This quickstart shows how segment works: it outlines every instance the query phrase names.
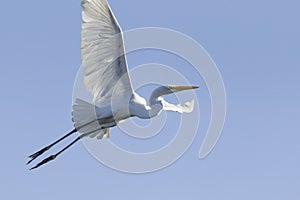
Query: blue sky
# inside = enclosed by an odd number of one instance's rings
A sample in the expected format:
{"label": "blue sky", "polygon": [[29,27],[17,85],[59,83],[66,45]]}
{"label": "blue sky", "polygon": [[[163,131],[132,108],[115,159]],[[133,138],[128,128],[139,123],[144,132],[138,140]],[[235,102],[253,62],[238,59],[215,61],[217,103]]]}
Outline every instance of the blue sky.
{"label": "blue sky", "polygon": [[[188,0],[183,3],[169,0],[137,1],[109,1],[112,8],[123,30],[148,26],[155,26],[173,29],[187,34],[205,47],[216,63],[222,75],[226,88],[228,104],[227,120],[221,138],[210,156],[203,160],[198,160],[198,152],[209,117],[209,100],[206,89],[199,90],[198,96],[204,122],[197,137],[189,150],[175,164],[158,172],[140,175],[125,174],[110,169],[99,163],[87,152],[82,144],[78,144],[55,161],[36,171],[28,171],[26,156],[57,138],[73,127],[71,119],[72,88],[80,62],[80,46],[81,12],[80,1],[43,2],[34,0],[17,2],[3,1],[0,15],[3,20],[0,33],[1,73],[0,83],[2,92],[0,109],[1,131],[1,170],[0,175],[1,199],[81,199],[85,198],[134,199],[215,199],[299,199],[300,172],[299,145],[300,96],[299,91],[299,51],[299,2],[291,0],[281,2],[255,0],[250,2],[233,0],[213,1],[202,1]],[[167,63],[178,69],[180,63],[174,57],[156,52],[143,52],[144,57],[129,56],[129,67],[149,61],[158,61],[163,57]],[[199,80],[194,79],[191,72],[187,72],[193,84],[204,84]],[[176,116],[171,116],[168,120],[176,122]]]}

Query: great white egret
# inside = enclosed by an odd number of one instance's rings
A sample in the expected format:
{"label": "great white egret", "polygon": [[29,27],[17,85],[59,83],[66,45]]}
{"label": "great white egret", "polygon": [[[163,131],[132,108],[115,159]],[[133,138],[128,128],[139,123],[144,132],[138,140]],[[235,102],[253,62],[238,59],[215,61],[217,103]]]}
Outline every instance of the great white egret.
{"label": "great white egret", "polygon": [[148,106],[145,99],[140,96],[133,90],[127,68],[122,31],[106,0],[83,0],[81,4],[83,9],[82,13],[81,52],[82,65],[84,72],[84,82],[87,89],[93,96],[93,103],[88,103],[80,99],[76,99],[73,105],[73,119],[75,127],[73,130],[58,140],[37,152],[29,156],[30,159],[27,164],[30,163],[53,146],[74,133],[79,132],[80,134],[76,139],[56,154],[49,156],[30,169],[35,169],[48,162],[55,159],[56,157],[82,138],[87,136],[96,137],[100,140],[104,136],[109,137],[110,128],[116,126],[122,121],[131,117],[137,117],[145,119],[155,117],[163,110],[167,110],[179,112],[192,112],[194,105],[194,101],[188,102],[182,105],[174,105],[165,101],[161,96],[181,91],[199,88],[195,86],[160,86],[152,92]]}

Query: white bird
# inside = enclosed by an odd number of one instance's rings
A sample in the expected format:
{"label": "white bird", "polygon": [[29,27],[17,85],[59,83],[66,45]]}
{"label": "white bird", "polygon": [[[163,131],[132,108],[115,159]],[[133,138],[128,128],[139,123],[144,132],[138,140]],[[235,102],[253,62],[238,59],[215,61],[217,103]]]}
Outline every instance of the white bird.
{"label": "white bird", "polygon": [[30,169],[35,169],[48,162],[55,159],[56,157],[82,138],[88,136],[100,139],[104,136],[109,137],[110,128],[131,117],[137,117],[145,119],[151,118],[156,116],[163,110],[167,110],[179,112],[192,112],[194,105],[194,101],[188,102],[182,105],[174,105],[165,101],[161,96],[181,91],[199,88],[195,86],[160,86],[152,92],[148,106],[145,99],[140,96],[133,90],[127,68],[122,31],[106,0],[83,0],[81,4],[83,9],[82,14],[81,53],[82,65],[84,72],[84,81],[86,88],[93,96],[93,103],[88,103],[80,99],[76,99],[73,106],[73,121],[76,128],[58,140],[37,152],[29,156],[31,160],[26,164],[30,163],[53,146],[74,133],[79,132],[80,134],[74,141],[57,153],[48,157]]}

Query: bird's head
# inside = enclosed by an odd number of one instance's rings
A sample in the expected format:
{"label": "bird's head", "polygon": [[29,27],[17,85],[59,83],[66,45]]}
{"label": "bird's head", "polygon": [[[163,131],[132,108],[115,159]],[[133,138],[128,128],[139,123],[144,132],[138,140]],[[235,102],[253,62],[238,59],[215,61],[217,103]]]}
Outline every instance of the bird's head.
{"label": "bird's head", "polygon": [[151,95],[150,100],[150,104],[152,104],[152,105],[161,100],[161,96],[170,94],[186,90],[196,89],[200,87],[196,86],[179,86],[170,85],[166,86],[161,86],[155,89]]}
{"label": "bird's head", "polygon": [[[196,89],[200,87],[196,86],[176,86],[171,85],[167,86],[161,86],[155,89],[151,95],[149,102],[150,107],[153,108],[157,107],[157,109],[152,109],[156,111],[161,111],[161,109],[168,110],[176,111],[181,113],[186,112],[188,113],[192,111],[194,106],[194,100],[193,100],[182,105],[176,105],[169,103],[168,102],[164,100],[162,96],[178,92],[182,91]],[[156,115],[152,115],[155,116],[160,112],[156,112]]]}

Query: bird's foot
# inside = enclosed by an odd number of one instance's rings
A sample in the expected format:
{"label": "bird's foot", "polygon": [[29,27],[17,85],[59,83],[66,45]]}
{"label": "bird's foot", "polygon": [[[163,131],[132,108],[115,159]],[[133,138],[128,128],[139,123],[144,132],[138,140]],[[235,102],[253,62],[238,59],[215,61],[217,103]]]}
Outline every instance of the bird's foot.
{"label": "bird's foot", "polygon": [[51,146],[48,146],[44,148],[33,154],[27,157],[31,158],[32,159],[28,161],[27,164],[28,165],[29,164],[34,160],[45,152],[50,149]]}
{"label": "bird's foot", "polygon": [[52,155],[50,156],[39,163],[35,166],[29,169],[31,170],[35,169],[45,164],[50,161],[55,159],[57,155]]}

